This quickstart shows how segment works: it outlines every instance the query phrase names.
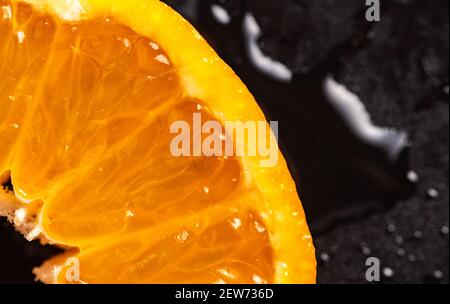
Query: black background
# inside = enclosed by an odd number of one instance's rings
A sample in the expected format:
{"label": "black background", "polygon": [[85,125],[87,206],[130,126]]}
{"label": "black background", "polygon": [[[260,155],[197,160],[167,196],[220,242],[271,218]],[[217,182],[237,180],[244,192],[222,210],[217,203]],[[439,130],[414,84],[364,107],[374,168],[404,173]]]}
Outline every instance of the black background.
{"label": "black background", "polygon": [[[379,257],[383,267],[393,270],[393,276],[383,276],[382,283],[449,283],[449,249],[448,228],[449,224],[448,161],[449,127],[448,96],[449,0],[400,0],[382,1],[381,22],[368,23],[365,18],[365,0],[230,0],[226,1],[194,0],[167,2],[189,19],[248,86],[269,119],[280,121],[280,143],[294,177],[313,232],[319,264],[318,283],[365,283],[365,261],[368,256]],[[411,144],[394,163],[382,151],[359,140],[324,98],[321,87],[326,75],[332,75],[361,98],[376,125],[398,129],[408,133]],[[5,222],[0,223],[0,282],[33,282],[31,269],[58,250],[50,247],[43,248],[36,242],[28,243]],[[295,72],[295,78],[288,84],[277,82],[260,73],[248,60],[242,30],[242,20],[245,13],[253,13],[264,34],[259,42],[265,54],[285,64]],[[233,19],[229,25],[222,25],[213,18],[210,6],[214,2],[225,8]],[[417,184],[407,181],[406,176],[411,169],[421,178]],[[437,198],[427,195],[428,189],[435,189],[440,193]]]}

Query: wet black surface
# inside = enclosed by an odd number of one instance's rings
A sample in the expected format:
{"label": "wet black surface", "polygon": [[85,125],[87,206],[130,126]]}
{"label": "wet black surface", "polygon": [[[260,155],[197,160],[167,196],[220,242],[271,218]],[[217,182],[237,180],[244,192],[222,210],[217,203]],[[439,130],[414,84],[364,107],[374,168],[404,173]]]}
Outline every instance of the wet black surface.
{"label": "wet black surface", "polygon": [[[378,257],[386,270],[382,282],[439,283],[449,281],[448,146],[449,142],[448,81],[449,16],[448,0],[402,0],[382,1],[381,23],[368,23],[364,17],[364,1],[354,0],[337,1],[285,0],[240,0],[214,1],[226,9],[233,19],[229,25],[220,24],[211,14],[211,0],[187,1],[166,0],[190,20],[248,86],[269,119],[279,121],[280,143],[298,187],[314,236],[319,264],[318,279],[319,283],[365,283],[365,261],[368,256]],[[394,128],[407,132],[411,143],[396,161],[391,161],[384,152],[359,140],[322,95],[322,82],[327,75],[333,75],[361,98],[374,122],[380,126]],[[29,245],[5,223],[0,228],[0,281],[32,282],[31,269],[54,252],[52,248],[41,250],[35,242]],[[263,52],[288,66],[296,74],[290,83],[280,83],[260,73],[248,60],[242,29],[242,18],[247,12],[254,15],[263,32],[260,43]],[[405,177],[411,169],[419,175],[419,181],[413,184]]]}

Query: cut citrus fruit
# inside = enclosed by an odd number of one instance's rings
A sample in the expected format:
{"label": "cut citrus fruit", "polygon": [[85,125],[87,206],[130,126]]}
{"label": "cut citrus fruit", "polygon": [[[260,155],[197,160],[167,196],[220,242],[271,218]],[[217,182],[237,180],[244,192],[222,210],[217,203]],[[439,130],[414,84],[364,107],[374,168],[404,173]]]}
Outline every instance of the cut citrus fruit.
{"label": "cut citrus fruit", "polygon": [[[174,157],[170,150],[172,136],[168,129],[174,121],[191,121],[194,112],[206,119],[220,121],[265,121],[264,115],[242,82],[183,18],[163,3],[155,0],[30,0],[24,1],[0,0],[0,175],[2,181],[11,178],[15,193],[0,194],[0,213],[9,217],[28,239],[39,238],[67,249],[66,253],[50,260],[34,271],[43,282],[71,283],[67,273],[73,259],[79,263],[79,276],[74,283],[314,283],[316,275],[314,249],[303,211],[285,161],[277,149],[278,163],[272,167],[261,167],[259,156],[196,156]],[[248,149],[248,142],[235,149]]]}

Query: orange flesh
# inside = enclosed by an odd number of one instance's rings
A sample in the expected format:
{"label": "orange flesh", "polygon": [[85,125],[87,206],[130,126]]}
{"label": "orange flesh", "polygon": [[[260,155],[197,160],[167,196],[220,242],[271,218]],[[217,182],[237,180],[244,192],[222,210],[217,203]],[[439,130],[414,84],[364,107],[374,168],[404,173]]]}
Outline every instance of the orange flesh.
{"label": "orange flesh", "polygon": [[176,69],[164,51],[154,42],[107,18],[76,22],[62,22],[49,15],[38,13],[26,4],[0,0],[0,174],[10,171],[16,194],[25,202],[44,201],[41,223],[47,237],[58,243],[78,248],[81,268],[81,281],[92,283],[216,283],[271,283],[274,279],[274,257],[267,230],[257,211],[252,209],[261,199],[257,189],[244,185],[241,166],[236,158],[187,157],[175,158],[170,153],[169,145],[172,138],[168,128],[173,121],[181,119],[191,121],[193,112],[201,112],[204,120],[213,119],[213,115],[203,103],[189,98],[183,90]]}

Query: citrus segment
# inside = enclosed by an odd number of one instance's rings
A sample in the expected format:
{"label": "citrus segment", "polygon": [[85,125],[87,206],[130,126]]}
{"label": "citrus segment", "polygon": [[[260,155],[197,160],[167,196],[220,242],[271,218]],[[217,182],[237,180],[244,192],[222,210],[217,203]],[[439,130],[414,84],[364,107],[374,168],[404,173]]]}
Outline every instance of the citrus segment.
{"label": "citrus segment", "polygon": [[[82,0],[78,1],[42,0],[14,1],[0,0],[0,146],[0,177],[10,172],[16,196],[31,208],[22,208],[22,213],[38,208],[39,215],[33,231],[54,243],[73,250],[49,261],[36,272],[41,281],[67,283],[65,258],[76,257],[80,264],[81,276],[75,283],[310,283],[315,281],[314,249],[298,196],[282,155],[278,152],[278,164],[270,168],[260,167],[260,157],[196,156],[175,157],[170,150],[173,135],[169,130],[173,122],[183,120],[193,127],[193,114],[201,114],[202,119],[219,121],[223,125],[225,120],[265,121],[264,116],[243,84],[187,22],[165,5],[155,0]],[[245,143],[235,149],[249,150]]]}
{"label": "citrus segment", "polygon": [[[37,32],[46,37],[51,50],[46,59],[38,58],[42,71],[36,75],[36,79],[26,79],[27,83],[37,83],[32,94],[35,101],[30,102],[27,121],[31,123],[23,125],[24,131],[20,143],[20,147],[12,165],[13,177],[17,192],[23,199],[32,200],[40,197],[64,175],[69,173],[73,169],[80,171],[82,167],[92,165],[113,146],[140,125],[148,111],[177,97],[180,92],[176,74],[167,57],[157,44],[149,40],[138,36],[130,30],[107,19],[65,24],[58,23],[55,18],[45,17],[30,17],[31,28],[22,30],[24,34],[23,46],[16,50],[15,56],[20,58],[20,62],[32,66],[37,65],[34,58],[28,57],[25,43]],[[31,171],[36,173],[30,176],[25,173]],[[29,8],[18,8],[18,12]]]}

